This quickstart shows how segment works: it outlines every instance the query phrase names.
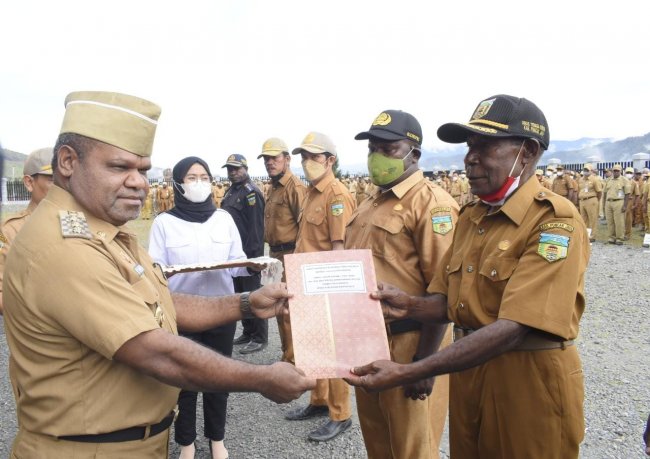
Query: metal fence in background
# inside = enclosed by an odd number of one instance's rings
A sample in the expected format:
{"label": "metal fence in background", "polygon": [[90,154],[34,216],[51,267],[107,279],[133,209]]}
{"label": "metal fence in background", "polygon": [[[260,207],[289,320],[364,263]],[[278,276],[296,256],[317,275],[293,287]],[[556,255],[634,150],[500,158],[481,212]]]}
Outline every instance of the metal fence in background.
{"label": "metal fence in background", "polygon": [[[12,202],[29,201],[30,195],[21,179],[12,179],[2,178],[3,195],[3,202]],[[637,170],[644,168],[650,168],[650,160],[646,161],[637,161],[602,162],[594,163],[602,177],[606,168],[610,168],[616,164],[620,164],[624,168],[629,167],[633,167]],[[585,163],[562,164],[566,170],[581,171]],[[168,186],[172,186],[172,180],[154,179],[149,179],[150,185],[166,182]],[[251,176],[252,181],[265,181],[270,178],[267,176]],[[548,165],[540,165],[539,168],[546,172]],[[433,175],[433,171],[425,171],[425,175],[429,176]],[[367,177],[367,173],[357,174],[355,176]],[[227,178],[221,178],[216,182],[226,182]],[[303,182],[307,183],[304,176],[299,177]]]}

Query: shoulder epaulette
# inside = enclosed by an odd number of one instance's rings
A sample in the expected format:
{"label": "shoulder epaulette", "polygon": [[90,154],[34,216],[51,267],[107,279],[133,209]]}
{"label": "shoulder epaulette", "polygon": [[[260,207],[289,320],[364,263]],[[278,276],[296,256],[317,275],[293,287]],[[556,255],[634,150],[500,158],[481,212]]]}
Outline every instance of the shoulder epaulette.
{"label": "shoulder epaulette", "polygon": [[559,218],[570,218],[574,216],[575,206],[567,199],[561,196],[551,192],[545,191],[539,191],[535,197],[536,201],[548,201],[552,206],[554,208],[555,216]]}
{"label": "shoulder epaulette", "polygon": [[75,211],[70,211],[60,210],[59,214],[62,236],[65,238],[77,238],[92,239],[92,235],[89,229],[86,218],[83,212]]}

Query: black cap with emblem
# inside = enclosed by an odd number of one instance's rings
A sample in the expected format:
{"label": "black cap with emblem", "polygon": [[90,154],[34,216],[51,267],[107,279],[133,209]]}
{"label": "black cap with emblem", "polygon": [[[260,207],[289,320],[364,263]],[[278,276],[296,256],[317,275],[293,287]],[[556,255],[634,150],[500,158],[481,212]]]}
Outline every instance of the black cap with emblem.
{"label": "black cap with emblem", "polygon": [[538,140],[544,149],[548,149],[550,142],[550,136],[547,121],[542,111],[533,103],[527,99],[506,95],[496,95],[481,101],[476,108],[468,123],[445,123],[438,129],[437,134],[440,139],[449,143],[464,143],[470,135],[475,134],[493,137],[517,137],[532,138]]}
{"label": "black cap with emblem", "polygon": [[405,139],[413,141],[422,146],[422,130],[420,124],[414,116],[406,112],[395,110],[385,110],[376,117],[368,131],[361,132],[355,136],[355,140],[361,140],[374,138],[387,141],[395,141]]}

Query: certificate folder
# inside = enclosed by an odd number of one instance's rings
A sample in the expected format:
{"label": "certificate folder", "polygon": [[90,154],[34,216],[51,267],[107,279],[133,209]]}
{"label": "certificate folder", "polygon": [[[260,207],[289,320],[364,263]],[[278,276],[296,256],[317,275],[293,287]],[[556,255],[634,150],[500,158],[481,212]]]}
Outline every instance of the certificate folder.
{"label": "certificate folder", "polygon": [[284,257],[288,291],[294,296],[289,301],[290,319],[296,366],[305,372],[307,376],[318,379],[339,378],[349,375],[350,368],[382,359],[390,360],[386,330],[381,308],[379,301],[370,298],[369,293],[378,289],[371,250],[341,250],[337,251],[314,252],[288,255]]}

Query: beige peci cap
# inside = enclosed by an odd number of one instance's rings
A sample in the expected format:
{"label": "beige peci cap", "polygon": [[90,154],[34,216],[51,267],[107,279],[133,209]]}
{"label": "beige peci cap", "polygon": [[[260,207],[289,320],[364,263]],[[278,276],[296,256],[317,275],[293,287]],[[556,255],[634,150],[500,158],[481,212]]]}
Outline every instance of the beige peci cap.
{"label": "beige peci cap", "polygon": [[535,171],[535,175],[540,175],[541,177],[544,173],[542,169],[536,169]]}
{"label": "beige peci cap", "polygon": [[30,154],[25,162],[23,169],[23,174],[29,176],[37,174],[46,175],[53,175],[52,164],[53,152],[53,148],[42,148],[30,153]]}
{"label": "beige peci cap", "polygon": [[292,151],[292,155],[300,154],[303,150],[310,153],[317,154],[328,153],[337,156],[336,147],[330,138],[324,134],[316,132],[311,132],[304,138],[300,147],[296,148]]}
{"label": "beige peci cap", "polygon": [[619,164],[615,164],[612,168],[613,172],[615,170],[622,171],[622,166]]}
{"label": "beige peci cap", "polygon": [[118,93],[93,91],[71,92],[66,98],[65,103],[66,111],[60,133],[76,133],[114,146],[140,156],[151,156],[155,133],[161,110],[159,106],[151,102],[137,97]]}
{"label": "beige peci cap", "polygon": [[632,167],[626,167],[625,170],[626,173],[634,173],[634,168]]}
{"label": "beige peci cap", "polygon": [[256,158],[262,158],[262,156],[277,156],[285,152],[289,153],[288,152],[288,148],[286,143],[281,139],[273,137],[266,140],[262,147],[262,153]]}

